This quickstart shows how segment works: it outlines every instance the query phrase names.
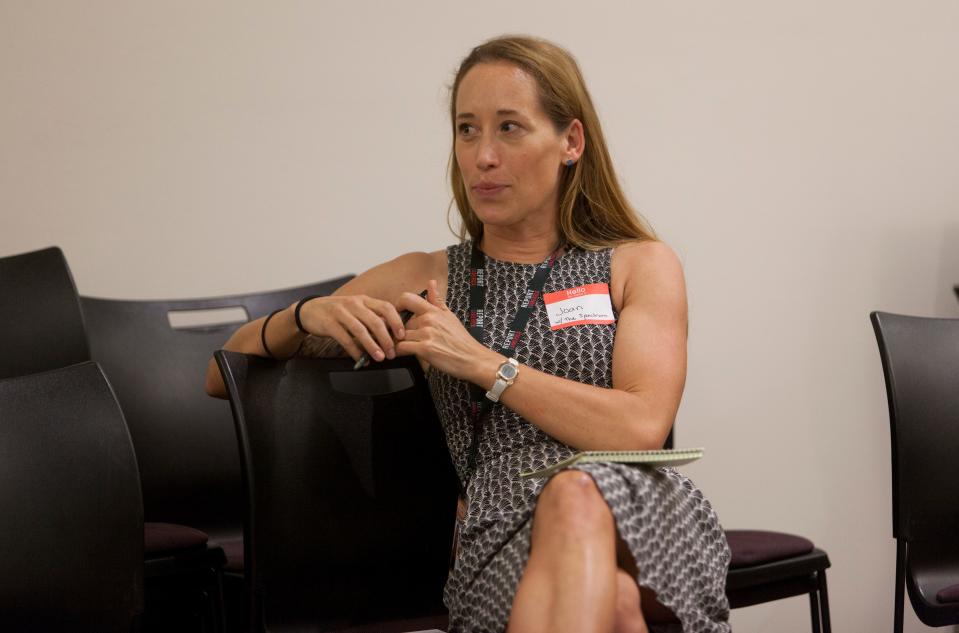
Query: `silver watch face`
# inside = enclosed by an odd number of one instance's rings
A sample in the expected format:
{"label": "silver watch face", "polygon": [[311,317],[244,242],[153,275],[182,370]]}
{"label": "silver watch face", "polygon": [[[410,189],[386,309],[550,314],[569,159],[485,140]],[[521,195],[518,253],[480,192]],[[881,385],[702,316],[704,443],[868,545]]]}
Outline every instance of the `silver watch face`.
{"label": "silver watch face", "polygon": [[498,373],[502,376],[503,379],[508,381],[515,379],[518,372],[516,367],[509,363],[505,363],[500,366]]}

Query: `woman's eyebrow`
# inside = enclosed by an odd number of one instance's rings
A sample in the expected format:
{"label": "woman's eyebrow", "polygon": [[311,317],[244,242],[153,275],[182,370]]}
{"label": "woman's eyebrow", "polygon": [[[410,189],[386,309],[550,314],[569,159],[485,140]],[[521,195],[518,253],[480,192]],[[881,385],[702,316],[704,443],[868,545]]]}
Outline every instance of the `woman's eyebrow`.
{"label": "woman's eyebrow", "polygon": [[[495,113],[499,116],[523,116],[519,111],[511,109],[500,109]],[[476,115],[470,112],[458,113],[456,117],[459,121],[459,119],[471,119],[476,118]]]}

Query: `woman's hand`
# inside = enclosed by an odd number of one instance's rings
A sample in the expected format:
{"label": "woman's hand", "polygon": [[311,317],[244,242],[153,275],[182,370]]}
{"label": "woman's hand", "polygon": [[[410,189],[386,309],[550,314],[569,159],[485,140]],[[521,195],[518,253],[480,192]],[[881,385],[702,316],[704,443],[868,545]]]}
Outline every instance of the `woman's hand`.
{"label": "woman's hand", "polygon": [[395,358],[396,354],[394,339],[402,340],[405,335],[404,326],[397,310],[390,302],[363,295],[317,297],[308,301],[300,308],[300,319],[303,327],[312,335],[329,337],[337,341],[355,361],[365,352],[376,361]]}
{"label": "woman's hand", "polygon": [[460,321],[448,308],[438,294],[436,280],[430,280],[426,299],[412,293],[403,293],[397,303],[397,309],[411,311],[414,316],[407,324],[405,337],[396,347],[397,355],[414,355],[419,359],[428,363],[431,367],[457,378],[474,381],[477,367],[501,361],[500,356],[474,339]]}

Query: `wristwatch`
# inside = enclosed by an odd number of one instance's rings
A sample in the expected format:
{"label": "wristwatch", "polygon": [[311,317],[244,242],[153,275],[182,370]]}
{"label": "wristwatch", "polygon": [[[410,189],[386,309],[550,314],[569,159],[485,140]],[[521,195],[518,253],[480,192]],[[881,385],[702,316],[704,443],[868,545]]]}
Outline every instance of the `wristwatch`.
{"label": "wristwatch", "polygon": [[500,397],[504,390],[514,382],[518,374],[518,363],[514,358],[509,358],[499,366],[496,376],[496,381],[490,390],[485,394],[488,399],[494,402],[498,402]]}

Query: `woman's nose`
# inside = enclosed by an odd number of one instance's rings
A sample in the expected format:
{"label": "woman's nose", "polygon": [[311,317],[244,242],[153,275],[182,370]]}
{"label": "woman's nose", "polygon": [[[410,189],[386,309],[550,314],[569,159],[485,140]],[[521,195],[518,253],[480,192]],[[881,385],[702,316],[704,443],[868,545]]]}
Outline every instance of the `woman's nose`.
{"label": "woman's nose", "polygon": [[477,151],[476,164],[479,169],[486,170],[493,168],[499,164],[498,152],[493,141],[483,139],[479,142]]}

